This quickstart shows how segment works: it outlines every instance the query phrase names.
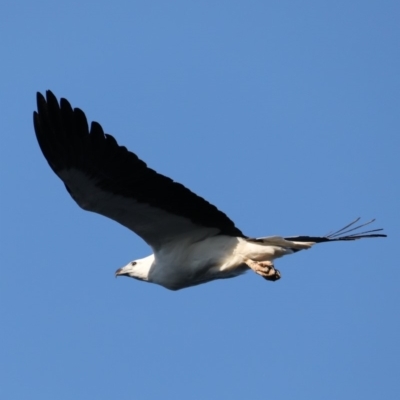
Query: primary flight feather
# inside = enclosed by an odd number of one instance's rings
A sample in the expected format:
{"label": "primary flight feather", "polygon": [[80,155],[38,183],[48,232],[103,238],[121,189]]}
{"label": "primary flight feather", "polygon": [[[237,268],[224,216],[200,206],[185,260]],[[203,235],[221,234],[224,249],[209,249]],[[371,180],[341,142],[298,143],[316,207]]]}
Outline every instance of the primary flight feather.
{"label": "primary flight feather", "polygon": [[250,238],[244,235],[226,215],[211,204],[182,185],[152,170],[134,154],[118,144],[112,136],[104,133],[102,127],[96,122],[92,122],[89,128],[85,114],[78,108],[73,109],[68,101],[62,98],[59,103],[51,91],[46,91],[46,97],[37,93],[37,112],[34,112],[34,127],[40,147],[51,168],[64,183],[67,190],[79,206],[86,210],[101,214],[122,224],[144,239],[154,252],[150,256],[133,261],[116,271],[116,276],[126,276],[161,285],[173,291],[218,279],[235,277],[251,269],[267,280],[276,281],[282,276],[272,263],[274,259],[311,247],[316,243],[354,240],[364,238],[384,237],[387,235],[375,233],[383,229],[376,229],[360,233],[349,234],[374,221],[355,226],[357,219],[340,230],[328,236],[308,236],[286,237],[274,236],[259,238]]}

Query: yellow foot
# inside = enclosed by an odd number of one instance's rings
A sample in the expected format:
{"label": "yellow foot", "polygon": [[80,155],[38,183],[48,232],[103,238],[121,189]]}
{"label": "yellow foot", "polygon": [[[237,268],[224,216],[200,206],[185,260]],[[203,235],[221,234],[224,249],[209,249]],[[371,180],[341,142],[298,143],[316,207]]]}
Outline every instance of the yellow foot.
{"label": "yellow foot", "polygon": [[274,281],[278,280],[282,277],[281,276],[280,272],[276,269],[274,268],[274,264],[270,261],[259,262],[248,259],[245,259],[245,263],[256,273],[263,277],[265,279],[270,281]]}

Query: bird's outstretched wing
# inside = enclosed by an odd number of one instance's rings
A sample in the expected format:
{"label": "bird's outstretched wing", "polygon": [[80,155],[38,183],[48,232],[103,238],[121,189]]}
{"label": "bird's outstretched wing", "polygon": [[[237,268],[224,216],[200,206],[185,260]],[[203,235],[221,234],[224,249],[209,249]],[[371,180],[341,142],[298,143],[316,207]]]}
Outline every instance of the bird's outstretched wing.
{"label": "bird's outstretched wing", "polygon": [[[351,241],[366,238],[386,237],[388,235],[375,233],[383,230],[382,228],[360,232],[359,229],[368,225],[374,222],[374,219],[360,225],[354,226],[361,218],[358,218],[339,230],[324,236],[294,236],[288,237],[272,236],[257,238],[247,238],[246,240],[250,242],[260,243],[267,245],[279,246],[290,249],[294,252],[309,248],[318,243],[341,241]],[[355,231],[357,232],[351,234],[349,233]]]}
{"label": "bird's outstretched wing", "polygon": [[50,166],[63,182],[71,196],[83,209],[101,214],[118,222],[136,233],[155,249],[178,238],[191,236],[200,238],[212,235],[221,234],[233,236],[244,236],[228,217],[214,206],[182,185],[152,170],[134,154],[118,144],[112,136],[104,133],[102,127],[96,122],[92,122],[90,130],[84,112],[77,108],[72,108],[68,101],[62,98],[59,104],[52,92],[46,91],[46,98],[38,92],[37,97],[38,112],[34,112],[34,125],[37,138],[41,149]]}
{"label": "bird's outstretched wing", "polygon": [[[301,236],[285,237],[284,239],[289,241],[304,242],[309,242],[318,243],[338,241],[350,241],[365,238],[387,237],[387,234],[380,234],[376,233],[384,230],[380,228],[361,232],[360,233],[358,230],[374,222],[376,220],[374,219],[360,225],[354,226],[361,218],[356,219],[344,227],[339,230],[324,236]],[[348,233],[358,231],[354,233],[350,234]]]}

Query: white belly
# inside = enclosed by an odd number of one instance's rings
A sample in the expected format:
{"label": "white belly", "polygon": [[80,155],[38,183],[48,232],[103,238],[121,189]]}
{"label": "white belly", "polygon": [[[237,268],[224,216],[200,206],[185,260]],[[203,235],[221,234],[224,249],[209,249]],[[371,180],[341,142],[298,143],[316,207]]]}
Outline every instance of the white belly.
{"label": "white belly", "polygon": [[230,278],[241,274],[245,272],[249,269],[243,262],[243,258],[249,258],[256,261],[265,261],[274,259],[283,255],[282,248],[275,246],[267,246],[249,242],[242,238],[218,235],[191,244],[186,241],[180,241],[164,247],[160,251],[155,254],[155,261],[149,272],[149,281],[155,283],[159,284],[170,289],[175,290],[195,285],[216,279]]}

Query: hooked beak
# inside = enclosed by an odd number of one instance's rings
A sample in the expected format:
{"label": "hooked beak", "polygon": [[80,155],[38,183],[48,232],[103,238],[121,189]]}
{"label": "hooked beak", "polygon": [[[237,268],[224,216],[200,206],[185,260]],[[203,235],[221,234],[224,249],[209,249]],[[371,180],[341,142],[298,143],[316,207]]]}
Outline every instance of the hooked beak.
{"label": "hooked beak", "polygon": [[124,271],[124,268],[120,268],[116,270],[115,273],[115,277],[117,278],[119,276],[127,276],[128,274],[128,273]]}

